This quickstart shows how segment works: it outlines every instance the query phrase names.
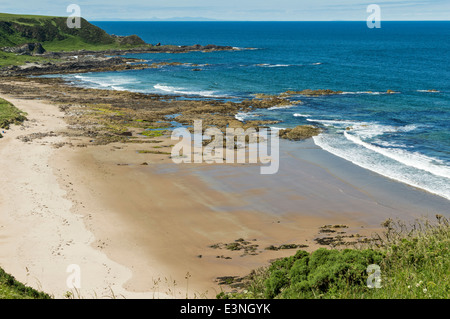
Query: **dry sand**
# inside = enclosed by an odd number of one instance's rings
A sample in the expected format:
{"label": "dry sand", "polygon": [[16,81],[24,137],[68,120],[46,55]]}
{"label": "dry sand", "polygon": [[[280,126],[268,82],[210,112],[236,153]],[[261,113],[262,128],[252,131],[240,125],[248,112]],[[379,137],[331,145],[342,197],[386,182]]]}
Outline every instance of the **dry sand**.
{"label": "dry sand", "polygon": [[[66,124],[56,106],[33,100],[19,100],[6,96],[1,96],[29,114],[28,121],[22,126],[13,126],[0,142],[0,182],[2,190],[0,194],[0,225],[1,233],[0,248],[0,266],[23,283],[46,292],[57,298],[63,298],[67,291],[72,291],[74,295],[88,298],[113,296],[113,294],[136,298],[151,298],[154,294],[131,294],[123,289],[121,284],[131,278],[131,270],[111,260],[102,252],[94,247],[95,235],[86,228],[85,216],[80,214],[74,209],[79,201],[68,194],[61,179],[68,177],[58,174],[59,169],[51,165],[51,159],[63,150],[55,148],[54,144],[63,142],[63,137],[49,137],[25,143],[16,137],[36,133],[46,133],[65,129]],[[68,266],[74,264],[79,265],[81,270],[81,290],[70,289],[66,282],[71,273],[67,272]],[[70,175],[78,175],[75,170]]]}
{"label": "dry sand", "polygon": [[[387,195],[373,191],[374,185],[362,186],[354,178],[346,182],[337,170],[306,160],[297,160],[295,170],[286,170],[268,180],[253,172],[258,168],[247,165],[213,167],[199,164],[176,165],[170,162],[166,155],[138,154],[137,150],[153,147],[136,144],[111,144],[104,146],[72,147],[54,147],[63,142],[77,142],[61,136],[50,136],[25,143],[16,137],[38,132],[63,131],[66,125],[57,106],[37,100],[20,100],[7,96],[0,96],[29,114],[24,126],[13,126],[0,141],[1,192],[0,197],[0,266],[26,284],[62,298],[67,291],[68,265],[79,264],[81,272],[81,289],[74,294],[85,298],[108,298],[114,296],[128,298],[212,298],[224,288],[215,282],[218,276],[244,276],[253,269],[266,265],[272,259],[294,254],[293,250],[270,251],[263,249],[270,245],[305,244],[310,251],[320,246],[314,241],[322,224],[346,224],[346,234],[370,235],[385,217],[417,216],[423,208],[411,211],[405,199],[393,204]],[[210,247],[215,244],[231,243],[240,238],[258,245],[256,255]],[[167,139],[160,146],[174,143]],[[436,207],[444,203],[437,199]],[[411,194],[420,191],[408,189]]]}

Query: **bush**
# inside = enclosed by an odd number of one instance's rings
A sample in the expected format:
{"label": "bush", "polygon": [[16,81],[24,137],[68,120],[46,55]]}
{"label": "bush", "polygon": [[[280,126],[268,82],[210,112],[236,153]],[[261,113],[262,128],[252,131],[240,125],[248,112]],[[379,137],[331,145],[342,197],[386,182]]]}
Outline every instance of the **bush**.
{"label": "bush", "polygon": [[[288,298],[347,298],[394,299],[443,298],[447,299],[450,294],[450,226],[448,220],[437,214],[437,223],[424,222],[416,221],[414,225],[407,226],[401,222],[394,223],[391,219],[382,224],[386,230],[382,233],[377,235],[364,248],[337,250],[333,250],[322,248],[315,251],[310,254],[305,251],[299,251],[293,256],[274,261],[270,266],[259,271],[258,275],[251,277],[243,292],[232,294],[222,294],[219,298]],[[367,285],[368,274],[367,267],[372,264],[380,266],[381,284],[380,289],[370,289]]]}
{"label": "bush", "polygon": [[278,290],[283,290],[281,297],[286,298],[299,298],[312,297],[316,295],[325,295],[331,291],[334,291],[348,286],[365,287],[367,276],[366,270],[368,265],[373,264],[379,264],[383,256],[382,252],[371,250],[354,250],[348,249],[341,251],[322,248],[317,250],[310,255],[305,252],[299,253],[296,256],[302,255],[302,258],[296,260],[288,271],[288,280],[286,285]]}

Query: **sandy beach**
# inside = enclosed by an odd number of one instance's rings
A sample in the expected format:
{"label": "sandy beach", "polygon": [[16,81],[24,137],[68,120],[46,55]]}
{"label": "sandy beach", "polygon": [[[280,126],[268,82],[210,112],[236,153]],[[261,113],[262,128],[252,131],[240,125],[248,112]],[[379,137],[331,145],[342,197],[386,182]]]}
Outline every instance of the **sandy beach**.
{"label": "sandy beach", "polygon": [[[29,114],[24,126],[12,126],[0,141],[1,192],[0,197],[0,266],[19,280],[61,299],[70,290],[66,282],[69,275],[67,268],[71,264],[79,265],[81,272],[81,289],[73,293],[79,298],[214,298],[217,293],[231,288],[218,283],[217,277],[247,275],[251,270],[268,265],[271,259],[292,255],[296,249],[269,250],[264,248],[286,244],[304,245],[307,252],[323,246],[316,239],[328,235],[320,232],[323,225],[345,225],[342,234],[348,240],[367,238],[374,232],[380,230],[380,223],[389,218],[411,221],[424,216],[432,217],[436,214],[448,215],[448,201],[442,198],[377,175],[336,157],[315,146],[312,140],[281,143],[280,171],[274,175],[259,175],[259,166],[247,164],[238,165],[174,164],[165,154],[139,154],[144,146],[137,143],[112,143],[105,145],[85,145],[87,138],[61,135],[67,128],[64,114],[54,102],[19,97],[1,93],[2,97]],[[226,250],[226,244],[241,242],[252,249]],[[158,145],[170,152],[171,138],[162,136]],[[34,133],[44,133],[42,138],[22,139]]]}

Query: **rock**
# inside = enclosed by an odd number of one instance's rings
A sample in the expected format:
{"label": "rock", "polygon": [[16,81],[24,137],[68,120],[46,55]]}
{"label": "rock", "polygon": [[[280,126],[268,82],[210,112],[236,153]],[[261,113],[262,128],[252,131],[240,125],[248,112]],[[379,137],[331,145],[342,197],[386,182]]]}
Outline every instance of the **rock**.
{"label": "rock", "polygon": [[143,40],[138,36],[137,35],[123,36],[112,35],[112,36],[118,44],[123,45],[144,45],[147,43]]}
{"label": "rock", "polygon": [[289,90],[281,94],[283,96],[297,95],[316,96],[329,95],[340,94],[343,92],[341,91],[335,91],[328,89],[320,89],[316,90],[306,89],[307,90],[297,91]]}
{"label": "rock", "polygon": [[[336,94],[340,94],[343,92],[341,91],[335,91],[328,89],[320,89],[316,90],[306,89],[306,90],[295,92],[294,93],[302,95],[313,96],[332,95]],[[292,94],[293,91],[287,91],[291,94]]]}
{"label": "rock", "polygon": [[6,52],[19,54],[22,55],[31,55],[44,54],[46,51],[43,47],[41,43],[27,43],[25,44],[20,45],[13,47],[4,47],[2,50]]}
{"label": "rock", "polygon": [[303,140],[318,135],[321,131],[321,129],[317,127],[309,125],[301,125],[291,129],[284,129],[279,131],[279,135],[281,139],[282,138],[292,140]]}

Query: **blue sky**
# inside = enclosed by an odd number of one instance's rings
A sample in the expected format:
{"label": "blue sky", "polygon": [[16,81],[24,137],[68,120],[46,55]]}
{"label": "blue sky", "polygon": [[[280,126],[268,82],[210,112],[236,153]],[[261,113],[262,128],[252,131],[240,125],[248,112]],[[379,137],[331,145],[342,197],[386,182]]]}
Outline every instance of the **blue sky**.
{"label": "blue sky", "polygon": [[180,0],[73,0],[66,1],[54,0],[0,0],[0,12],[67,16],[66,7],[72,3],[80,5],[82,16],[91,21],[135,20],[145,21],[153,18],[166,19],[176,17],[199,17],[218,20],[269,21],[320,21],[353,20],[365,21],[369,14],[365,10],[369,4],[378,4],[381,9],[381,20],[450,20],[450,0],[373,0],[369,1],[359,0],[315,0],[311,1],[301,0]]}

